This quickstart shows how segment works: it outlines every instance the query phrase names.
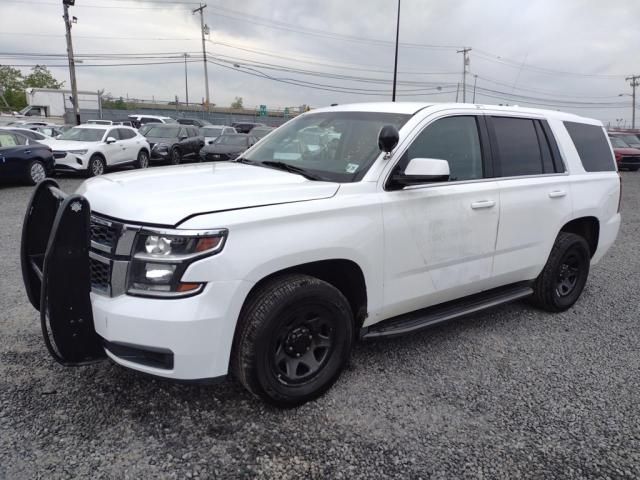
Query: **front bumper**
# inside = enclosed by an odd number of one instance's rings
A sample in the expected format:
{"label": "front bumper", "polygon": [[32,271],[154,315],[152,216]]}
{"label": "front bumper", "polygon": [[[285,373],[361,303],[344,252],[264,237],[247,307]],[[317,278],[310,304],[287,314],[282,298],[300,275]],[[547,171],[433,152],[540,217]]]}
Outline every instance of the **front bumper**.
{"label": "front bumper", "polygon": [[[149,374],[177,380],[199,380],[216,378],[227,375],[236,321],[245,295],[249,292],[251,285],[246,281],[209,283],[201,294],[191,297],[173,300],[151,299],[123,295],[111,298],[95,293],[90,294],[96,332],[107,342],[105,351],[112,360],[123,366]],[[155,363],[128,356],[114,349],[109,349],[109,343],[126,345],[135,348],[165,354],[165,358],[171,357],[171,363]]]}
{"label": "front bumper", "polygon": [[166,161],[170,159],[170,153],[167,149],[167,151],[159,151],[155,149],[152,149],[150,157],[150,160],[155,161]]}
{"label": "front bumper", "polygon": [[55,152],[54,154],[55,170],[61,172],[78,172],[87,170],[88,166],[88,155],[78,155],[65,152]]}

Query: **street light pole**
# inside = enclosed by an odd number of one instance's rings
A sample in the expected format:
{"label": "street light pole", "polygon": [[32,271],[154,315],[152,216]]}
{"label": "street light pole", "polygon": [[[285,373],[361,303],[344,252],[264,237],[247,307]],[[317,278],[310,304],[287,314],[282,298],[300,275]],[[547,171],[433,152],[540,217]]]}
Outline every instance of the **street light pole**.
{"label": "street light pole", "polygon": [[458,50],[457,53],[463,53],[463,66],[462,89],[462,102],[466,104],[466,76],[468,69],[469,61],[468,52],[473,49],[466,47],[461,50]]}
{"label": "street light pole", "polygon": [[186,104],[187,108],[189,104],[188,87],[188,83],[187,62],[187,58],[190,56],[186,53],[184,53],[184,57],[185,77],[185,90]]}
{"label": "street light pole", "polygon": [[200,12],[202,42],[203,58],[205,78],[206,107],[208,112],[210,103],[209,88],[208,73],[206,52],[205,35],[205,27],[203,15],[203,10],[208,6],[205,4],[200,4],[199,8],[193,10],[193,14]]}
{"label": "street light pole", "polygon": [[65,23],[67,48],[71,87],[72,93],[74,117],[77,125],[81,124],[80,123],[79,103],[75,70],[75,64],[71,33],[71,23],[69,16],[68,7],[74,5],[75,0],[63,0],[63,18]]}
{"label": "street light pole", "polygon": [[398,0],[397,17],[397,27],[396,34],[395,51],[394,68],[393,85],[392,98],[392,102],[395,102],[396,98],[396,92],[397,70],[398,57],[399,35],[400,11],[400,0]]}

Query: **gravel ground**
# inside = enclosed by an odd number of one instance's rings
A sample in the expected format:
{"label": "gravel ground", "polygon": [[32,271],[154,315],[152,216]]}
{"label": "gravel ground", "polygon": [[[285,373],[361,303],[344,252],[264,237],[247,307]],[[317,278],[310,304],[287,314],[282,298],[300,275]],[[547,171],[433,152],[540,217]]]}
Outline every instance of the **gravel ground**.
{"label": "gravel ground", "polygon": [[[150,378],[108,363],[74,369],[58,366],[47,354],[40,335],[37,314],[29,304],[23,291],[18,255],[20,230],[31,188],[1,186],[0,261],[0,473],[0,478],[119,478],[374,478],[389,477],[412,478],[640,478],[640,365],[638,316],[640,273],[640,173],[624,173],[623,226],[618,241],[592,273],[581,300],[568,312],[554,315],[535,311],[520,302],[408,337],[360,344],[355,349],[350,366],[333,389],[319,400],[290,411],[278,411],[255,400],[232,381],[215,386],[184,386]],[[61,186],[68,191],[80,184],[78,179],[61,179]]]}

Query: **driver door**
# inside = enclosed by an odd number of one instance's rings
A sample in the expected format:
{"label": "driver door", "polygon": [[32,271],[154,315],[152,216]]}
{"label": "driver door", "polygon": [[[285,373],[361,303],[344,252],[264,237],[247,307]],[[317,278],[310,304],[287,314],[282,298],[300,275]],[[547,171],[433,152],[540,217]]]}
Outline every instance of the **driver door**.
{"label": "driver door", "polygon": [[449,161],[450,180],[397,189],[387,180],[382,194],[385,248],[384,261],[385,268],[384,279],[385,317],[391,317],[482,291],[492,274],[500,207],[497,183],[487,179],[492,176],[485,122],[482,116],[460,115],[439,118],[429,123],[416,135],[397,163],[387,175],[387,179],[395,172],[402,173],[412,158],[435,158]]}
{"label": "driver door", "polygon": [[[108,166],[114,165],[122,162],[125,155],[119,133],[119,129],[115,128],[110,128],[107,132],[104,139],[104,145],[102,149]],[[113,137],[116,141],[110,144],[106,142],[109,137]]]}

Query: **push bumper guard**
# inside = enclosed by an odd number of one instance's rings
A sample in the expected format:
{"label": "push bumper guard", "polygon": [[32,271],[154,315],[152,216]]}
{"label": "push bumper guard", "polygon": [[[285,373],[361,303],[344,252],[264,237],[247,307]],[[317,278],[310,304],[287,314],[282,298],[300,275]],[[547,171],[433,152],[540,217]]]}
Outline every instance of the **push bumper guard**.
{"label": "push bumper guard", "polygon": [[89,261],[90,231],[90,205],[87,199],[79,195],[68,195],[59,189],[59,185],[53,179],[45,179],[36,186],[27,209],[23,225],[20,254],[23,278],[27,295],[32,305],[40,311],[41,327],[46,347],[55,360],[66,366],[82,365],[96,362],[106,357],[101,341],[94,328],[90,294],[91,287]]}

